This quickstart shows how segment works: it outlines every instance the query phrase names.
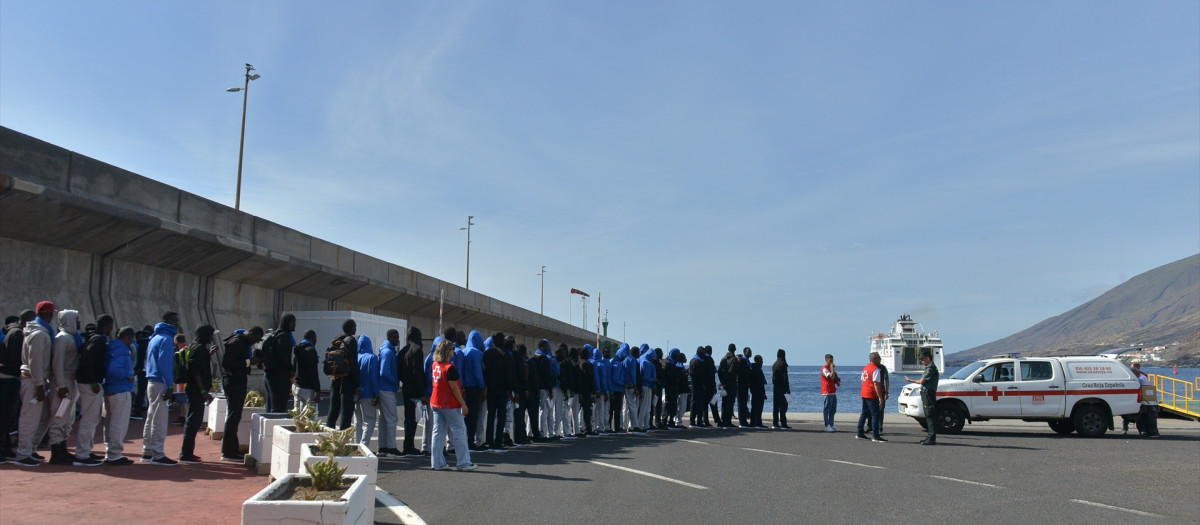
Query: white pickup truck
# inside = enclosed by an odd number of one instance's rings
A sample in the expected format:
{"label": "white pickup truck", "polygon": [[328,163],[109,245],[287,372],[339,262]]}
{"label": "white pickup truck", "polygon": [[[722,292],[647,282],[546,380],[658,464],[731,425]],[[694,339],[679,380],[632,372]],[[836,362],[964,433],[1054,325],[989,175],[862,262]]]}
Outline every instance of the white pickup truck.
{"label": "white pickup truck", "polygon": [[1098,437],[1113,428],[1113,416],[1138,413],[1139,409],[1139,384],[1135,373],[1120,361],[1098,357],[1020,357],[1016,355],[1002,355],[975,362],[940,380],[931,420],[924,412],[920,395],[920,385],[908,385],[903,388],[898,400],[899,413],[916,418],[924,428],[932,420],[939,433],[955,434],[960,432],[966,422],[994,419],[1020,419],[1026,421],[1046,421],[1054,431],[1064,435],[1076,432],[1083,437]]}

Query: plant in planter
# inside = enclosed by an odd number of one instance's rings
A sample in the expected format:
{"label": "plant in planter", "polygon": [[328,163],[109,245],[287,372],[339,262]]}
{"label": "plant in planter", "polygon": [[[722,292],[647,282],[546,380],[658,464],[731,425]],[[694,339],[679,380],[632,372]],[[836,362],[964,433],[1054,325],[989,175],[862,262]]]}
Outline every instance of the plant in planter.
{"label": "plant in planter", "polygon": [[251,390],[246,395],[244,403],[244,408],[260,408],[265,407],[265,399],[259,391],[255,390]]}
{"label": "plant in planter", "polygon": [[345,475],[345,468],[331,457],[325,461],[307,468],[309,475],[288,474],[270,485],[242,504],[242,524],[314,523],[331,524],[367,524],[373,522],[374,490],[368,487],[364,476]]}
{"label": "plant in planter", "polygon": [[348,468],[348,474],[366,476],[368,484],[372,490],[377,483],[378,471],[378,457],[373,454],[367,446],[353,441],[354,429],[347,429],[339,431],[331,431],[320,436],[315,444],[306,444],[301,447],[301,461],[308,469],[324,460],[335,459],[340,464]]}
{"label": "plant in planter", "polygon": [[303,407],[289,411],[293,418],[293,425],[280,425],[275,427],[272,443],[270,475],[276,479],[280,479],[287,474],[300,472],[302,446],[316,442],[320,436],[319,431],[324,429],[316,418],[316,405],[308,404]]}

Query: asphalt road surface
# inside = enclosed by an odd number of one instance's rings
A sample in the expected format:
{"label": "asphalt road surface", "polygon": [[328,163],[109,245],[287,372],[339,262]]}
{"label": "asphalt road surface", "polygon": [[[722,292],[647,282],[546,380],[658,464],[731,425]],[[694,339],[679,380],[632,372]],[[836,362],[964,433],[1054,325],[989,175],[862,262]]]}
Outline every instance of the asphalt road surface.
{"label": "asphalt road surface", "polygon": [[[991,422],[972,424],[960,435],[940,437],[937,447],[918,446],[925,433],[910,419],[889,413],[885,428],[887,444],[855,439],[850,415],[839,415],[840,433],[822,433],[816,416],[805,414],[791,431],[691,429],[636,435],[615,435],[537,445],[500,454],[476,454],[471,458],[480,468],[474,472],[430,471],[428,458],[381,459],[378,486],[403,501],[427,523],[626,523],[687,524],[735,521],[739,523],[841,523],[886,522],[939,523],[1200,523],[1200,424],[1178,421],[1163,424],[1163,438],[1145,439],[1113,432],[1098,440],[1056,435],[1043,423]],[[401,523],[381,506],[376,512],[377,523]]]}

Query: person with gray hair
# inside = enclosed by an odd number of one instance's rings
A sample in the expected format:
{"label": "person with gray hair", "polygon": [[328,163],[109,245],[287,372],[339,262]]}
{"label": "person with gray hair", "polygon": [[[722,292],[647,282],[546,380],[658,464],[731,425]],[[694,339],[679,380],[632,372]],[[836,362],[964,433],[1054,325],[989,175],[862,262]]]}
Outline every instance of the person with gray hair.
{"label": "person with gray hair", "polygon": [[881,359],[878,352],[870,352],[869,357],[870,361],[863,369],[861,375],[862,385],[861,389],[862,409],[857,427],[856,439],[868,439],[864,432],[864,424],[869,420],[873,434],[871,438],[872,442],[884,442],[888,441],[880,436],[880,419],[881,401],[886,398],[879,366]]}

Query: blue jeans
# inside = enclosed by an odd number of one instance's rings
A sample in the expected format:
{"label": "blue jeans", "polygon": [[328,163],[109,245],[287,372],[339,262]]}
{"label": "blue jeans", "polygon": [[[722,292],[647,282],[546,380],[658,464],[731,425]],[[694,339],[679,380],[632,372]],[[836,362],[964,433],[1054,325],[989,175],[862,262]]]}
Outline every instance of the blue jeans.
{"label": "blue jeans", "polygon": [[862,398],[862,411],[857,426],[857,431],[858,435],[864,435],[864,423],[870,418],[872,432],[874,438],[879,438],[881,410],[879,399],[867,398]]}
{"label": "blue jeans", "polygon": [[837,409],[837,399],[836,394],[827,394],[823,396],[823,407],[824,425],[829,427],[834,425],[834,419]]}
{"label": "blue jeans", "polygon": [[464,417],[460,408],[450,409],[433,408],[433,440],[430,447],[432,467],[436,469],[446,467],[447,463],[444,454],[444,447],[447,430],[453,444],[457,459],[457,467],[461,468],[471,464]]}

